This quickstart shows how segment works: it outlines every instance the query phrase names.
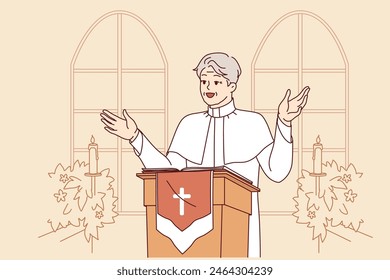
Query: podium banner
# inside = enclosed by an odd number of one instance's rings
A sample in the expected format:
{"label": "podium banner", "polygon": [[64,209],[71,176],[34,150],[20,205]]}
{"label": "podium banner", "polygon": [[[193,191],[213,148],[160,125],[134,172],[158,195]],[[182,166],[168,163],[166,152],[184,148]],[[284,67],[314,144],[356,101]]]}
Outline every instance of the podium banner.
{"label": "podium banner", "polygon": [[174,244],[182,253],[187,250],[196,239],[212,230],[212,171],[197,171],[171,172],[159,173],[157,177],[157,198],[156,202],[157,210],[157,230],[164,235],[171,239]]}

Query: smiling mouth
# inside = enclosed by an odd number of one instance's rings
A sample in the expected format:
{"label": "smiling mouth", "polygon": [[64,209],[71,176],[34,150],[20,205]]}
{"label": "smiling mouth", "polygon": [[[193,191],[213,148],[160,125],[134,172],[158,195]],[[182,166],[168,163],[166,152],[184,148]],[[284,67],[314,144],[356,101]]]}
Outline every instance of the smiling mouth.
{"label": "smiling mouth", "polygon": [[211,98],[215,96],[217,94],[213,92],[206,92],[206,96],[209,98]]}

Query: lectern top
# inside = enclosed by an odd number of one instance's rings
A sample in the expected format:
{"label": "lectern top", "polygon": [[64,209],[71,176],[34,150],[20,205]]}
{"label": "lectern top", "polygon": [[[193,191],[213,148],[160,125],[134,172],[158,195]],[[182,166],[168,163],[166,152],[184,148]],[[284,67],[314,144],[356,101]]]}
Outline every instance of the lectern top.
{"label": "lectern top", "polygon": [[226,167],[206,168],[185,168],[181,170],[173,168],[144,168],[142,173],[137,173],[136,176],[144,180],[147,179],[156,179],[156,175],[159,173],[174,172],[190,172],[205,171],[210,170],[208,171],[213,171],[213,178],[225,178],[231,181],[252,192],[259,192],[260,190],[259,188],[253,185],[253,182],[234,171]]}

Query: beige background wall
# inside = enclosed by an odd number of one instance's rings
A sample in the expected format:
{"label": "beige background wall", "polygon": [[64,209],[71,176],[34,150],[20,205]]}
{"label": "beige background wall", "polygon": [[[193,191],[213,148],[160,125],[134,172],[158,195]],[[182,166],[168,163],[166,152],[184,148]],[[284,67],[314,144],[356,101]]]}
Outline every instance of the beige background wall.
{"label": "beige background wall", "polygon": [[389,101],[387,84],[390,64],[388,27],[390,23],[386,1],[271,1],[245,1],[246,4],[230,4],[226,1],[37,1],[0,2],[0,31],[1,37],[0,54],[1,76],[0,81],[2,134],[1,140],[0,259],[93,259],[144,258],[146,254],[145,225],[144,216],[118,217],[115,225],[110,225],[103,229],[92,255],[82,235],[62,242],[50,236],[43,238],[37,237],[50,230],[47,223],[48,178],[46,174],[59,163],[69,163],[69,103],[70,61],[79,42],[86,31],[97,18],[112,10],[126,10],[139,16],[154,30],[165,52],[169,65],[169,140],[179,120],[187,113],[204,109],[204,105],[198,95],[198,81],[192,70],[203,54],[214,51],[223,51],[234,55],[240,62],[243,72],[236,95],[236,107],[250,109],[250,65],[257,47],[267,30],[279,17],[293,10],[306,10],[321,16],[335,31],[344,48],[350,64],[350,159],[363,174],[362,181],[366,185],[363,230],[374,238],[354,236],[351,243],[331,236],[323,247],[321,254],[317,254],[315,241],[311,241],[311,231],[302,225],[297,225],[291,217],[262,217],[263,258],[286,259],[316,258],[337,259],[389,259],[389,237],[390,231],[388,198],[390,194],[387,179],[389,160],[387,113]]}

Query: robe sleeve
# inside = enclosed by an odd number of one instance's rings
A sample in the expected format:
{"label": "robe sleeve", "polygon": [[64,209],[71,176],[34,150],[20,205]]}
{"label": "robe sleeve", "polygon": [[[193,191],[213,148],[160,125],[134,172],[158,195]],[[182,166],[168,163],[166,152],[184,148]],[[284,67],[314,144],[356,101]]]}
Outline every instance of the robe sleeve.
{"label": "robe sleeve", "polygon": [[284,125],[278,118],[277,122],[274,140],[265,148],[262,151],[257,157],[257,159],[261,167],[264,172],[272,181],[279,182],[283,181],[288,175],[290,171],[292,166],[293,152],[293,146],[291,134],[291,127]]}
{"label": "robe sleeve", "polygon": [[186,167],[186,161],[183,157],[178,154],[174,152],[169,152],[166,156],[163,154],[156,148],[153,145],[142,132],[139,132],[136,138],[130,143],[133,147],[135,154],[139,157],[145,168],[176,168],[180,170]]}

